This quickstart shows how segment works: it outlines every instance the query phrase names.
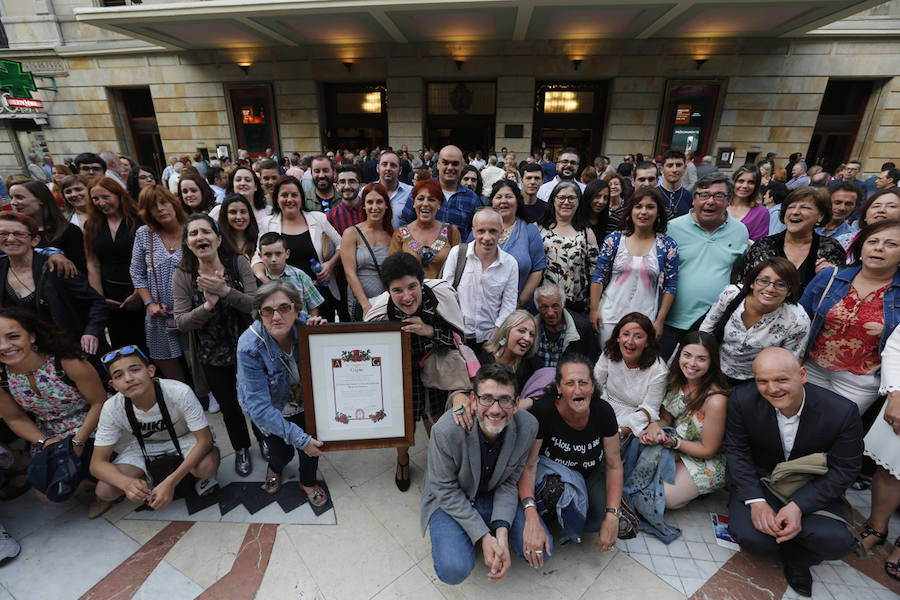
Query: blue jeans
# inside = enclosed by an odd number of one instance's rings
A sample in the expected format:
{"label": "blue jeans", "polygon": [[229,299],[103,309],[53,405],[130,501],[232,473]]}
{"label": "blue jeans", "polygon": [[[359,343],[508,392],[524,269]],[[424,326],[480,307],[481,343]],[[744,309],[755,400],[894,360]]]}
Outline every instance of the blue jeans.
{"label": "blue jeans", "polygon": [[[429,527],[432,545],[432,554],[435,571],[440,581],[452,585],[462,583],[470,574],[474,567],[474,545],[465,531],[454,519],[438,507],[429,520]],[[520,504],[508,535],[510,549],[524,559],[523,548],[523,538],[525,517]],[[493,506],[493,499],[489,497],[479,497],[474,501],[473,506],[489,527]],[[548,536],[550,551],[553,551],[553,538],[541,522]],[[551,557],[544,555],[544,563]]]}

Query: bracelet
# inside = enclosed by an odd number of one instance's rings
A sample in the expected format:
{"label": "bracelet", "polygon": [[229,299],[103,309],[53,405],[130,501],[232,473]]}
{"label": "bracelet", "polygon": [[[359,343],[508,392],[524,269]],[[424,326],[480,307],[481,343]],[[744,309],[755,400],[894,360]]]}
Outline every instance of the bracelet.
{"label": "bracelet", "polygon": [[523,511],[528,508],[531,507],[537,508],[536,502],[533,497],[526,497],[521,500],[522,508],[523,506]]}
{"label": "bracelet", "polygon": [[45,445],[46,441],[50,439],[49,435],[48,437],[44,437],[36,441],[35,444],[39,446],[42,450],[44,446]]}
{"label": "bracelet", "polygon": [[73,438],[72,440],[72,444],[77,447],[85,447],[85,442],[80,441]]}
{"label": "bracelet", "polygon": [[148,300],[144,301],[144,306],[146,307],[150,305],[151,304],[157,302],[153,299]]}

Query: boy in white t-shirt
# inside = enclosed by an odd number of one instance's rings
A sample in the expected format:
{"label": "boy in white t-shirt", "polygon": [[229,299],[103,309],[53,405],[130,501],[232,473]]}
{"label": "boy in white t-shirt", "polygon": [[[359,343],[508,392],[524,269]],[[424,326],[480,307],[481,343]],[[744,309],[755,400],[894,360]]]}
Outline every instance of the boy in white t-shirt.
{"label": "boy in white t-shirt", "polygon": [[[101,500],[112,501],[124,494],[133,502],[146,502],[155,510],[163,509],[172,501],[176,485],[190,473],[201,482],[215,477],[220,459],[219,452],[213,443],[213,437],[201,405],[190,387],[176,380],[160,379],[159,384],[184,460],[170,475],[150,489],[144,455],[131,427],[125,408],[125,396],[132,400],[136,420],[142,435],[147,454],[151,458],[168,454],[179,455],[159,409],[154,381],[155,369],[137,346],[127,346],[103,356],[103,362],[110,376],[110,384],[118,393],[104,402],[95,436],[95,447],[89,471],[99,480],[95,492]],[[111,463],[114,449],[119,453]]]}

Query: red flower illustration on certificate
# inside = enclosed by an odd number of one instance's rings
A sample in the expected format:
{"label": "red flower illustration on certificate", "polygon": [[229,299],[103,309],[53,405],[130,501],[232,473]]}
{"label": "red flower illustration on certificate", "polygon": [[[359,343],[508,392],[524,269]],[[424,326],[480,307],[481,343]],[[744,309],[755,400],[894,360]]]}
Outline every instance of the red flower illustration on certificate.
{"label": "red flower illustration on certificate", "polygon": [[385,402],[384,377],[380,352],[367,349],[341,349],[339,357],[331,356],[331,371],[334,394],[334,421],[344,425],[382,423],[387,417]]}

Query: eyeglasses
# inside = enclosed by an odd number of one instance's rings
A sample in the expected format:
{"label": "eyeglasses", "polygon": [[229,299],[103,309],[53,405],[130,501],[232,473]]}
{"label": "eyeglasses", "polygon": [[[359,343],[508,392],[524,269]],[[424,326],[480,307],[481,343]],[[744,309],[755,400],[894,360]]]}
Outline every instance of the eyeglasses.
{"label": "eyeglasses", "polygon": [[99,172],[104,170],[103,167],[96,165],[82,165],[78,168],[80,172]]}
{"label": "eyeglasses", "polygon": [[562,159],[564,160],[558,160],[558,164],[563,165],[572,165],[577,166],[579,163],[578,159],[574,161],[570,160]]}
{"label": "eyeglasses", "polygon": [[271,319],[277,311],[280,315],[284,315],[294,310],[294,303],[283,303],[275,307],[262,307],[259,311],[261,316],[266,319]]}
{"label": "eyeglasses", "polygon": [[770,285],[772,285],[776,291],[783,292],[788,291],[788,284],[781,280],[774,281],[764,278],[757,278],[754,282],[757,287],[761,290],[765,289]]}
{"label": "eyeglasses", "polygon": [[711,198],[718,202],[724,202],[727,198],[727,194],[723,192],[719,192],[712,194],[708,192],[703,191],[699,191],[695,193],[696,197],[702,201],[705,201]]}
{"label": "eyeglasses", "polygon": [[117,358],[137,354],[143,360],[145,364],[149,364],[149,360],[137,345],[129,345],[110,352],[104,355],[101,359],[102,364],[106,366]]}
{"label": "eyeglasses", "polygon": [[492,407],[495,402],[503,409],[512,409],[515,405],[515,398],[510,396],[503,396],[498,398],[488,395],[476,395],[479,405],[486,408]]}
{"label": "eyeglasses", "polygon": [[577,204],[578,200],[577,196],[564,196],[558,195],[555,199],[561,204]]}
{"label": "eyeglasses", "polygon": [[32,237],[30,233],[24,232],[4,232],[0,231],[0,239],[7,239],[10,237],[17,240],[25,240]]}

